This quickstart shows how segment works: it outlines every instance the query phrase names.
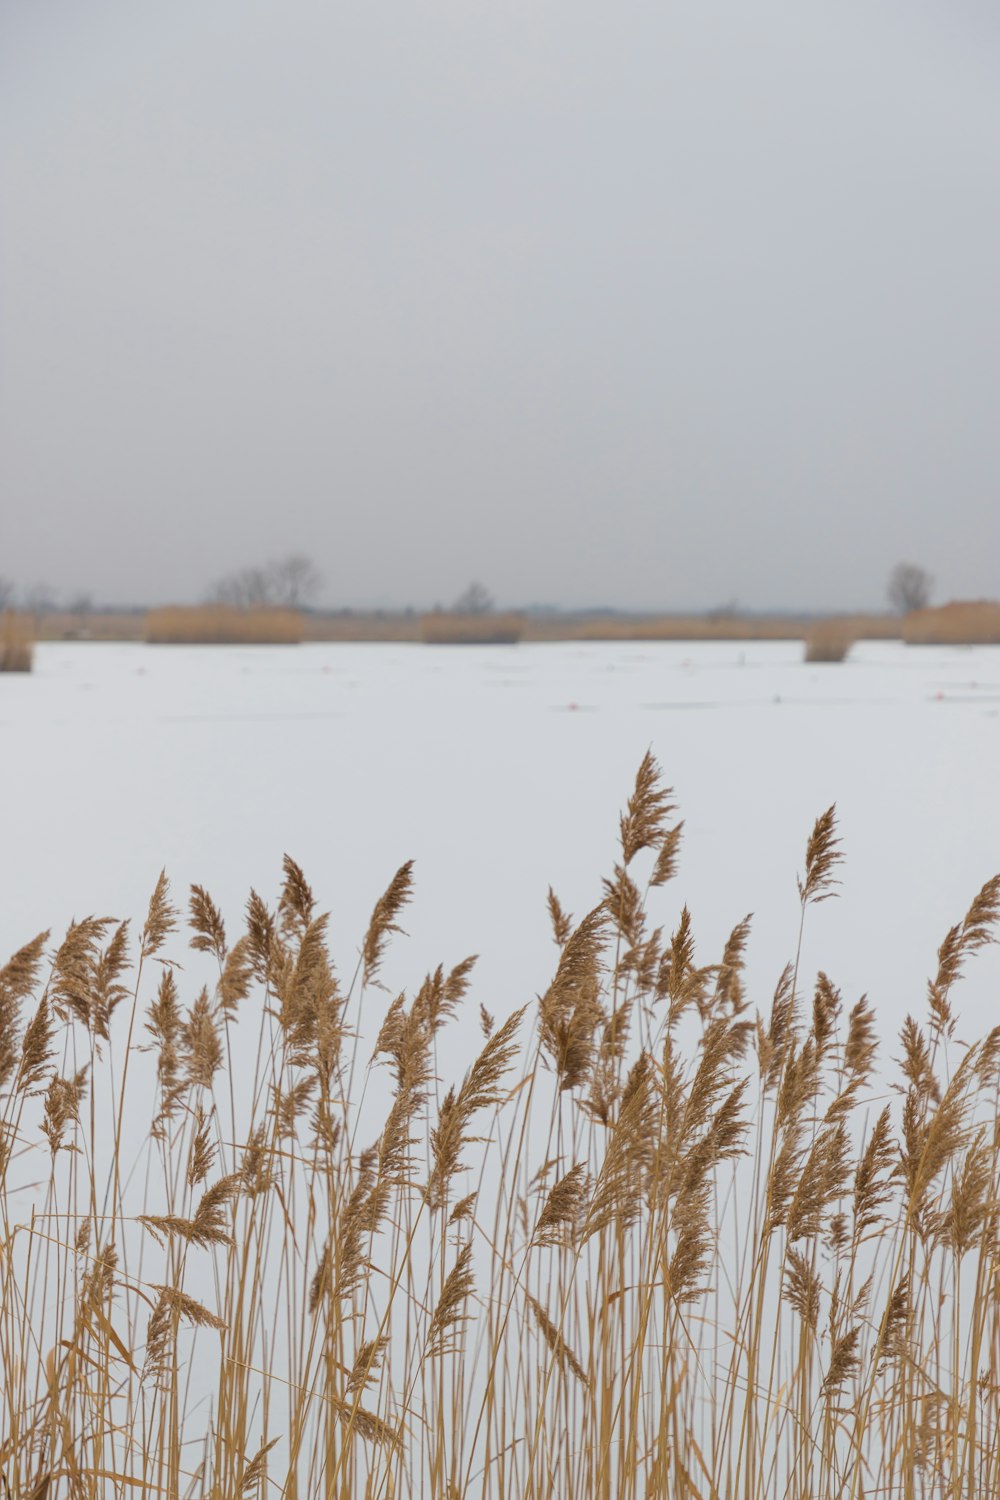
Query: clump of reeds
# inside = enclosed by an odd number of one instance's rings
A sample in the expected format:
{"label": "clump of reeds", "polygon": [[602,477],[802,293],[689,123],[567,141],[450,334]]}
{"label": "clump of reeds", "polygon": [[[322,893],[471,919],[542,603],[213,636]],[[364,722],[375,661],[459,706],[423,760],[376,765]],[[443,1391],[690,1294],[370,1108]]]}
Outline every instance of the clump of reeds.
{"label": "clump of reeds", "polygon": [[425,644],[513,644],[519,642],[524,633],[524,618],[516,613],[459,614],[454,612],[439,611],[422,615],[420,623],[420,636]]}
{"label": "clump of reeds", "polygon": [[301,613],[294,609],[265,607],[241,608],[224,604],[208,604],[196,606],[169,606],[148,611],[145,622],[144,637],[149,644],[298,644],[303,638],[304,628]]}
{"label": "clump of reeds", "polygon": [[34,642],[30,621],[23,616],[13,611],[5,611],[0,618],[0,672],[30,672],[33,666]]}
{"label": "clump of reeds", "polygon": [[831,619],[818,622],[805,633],[804,660],[809,663],[839,663],[845,660],[857,637],[850,620]]}
{"label": "clump of reeds", "polygon": [[1000,644],[1000,602],[984,600],[980,601],[957,601],[912,612],[903,619],[901,627],[902,638],[908,644]]}
{"label": "clump of reeds", "polygon": [[1000,921],[1000,878],[989,881],[941,942],[924,1000],[907,1016],[890,1066],[868,1001],[843,995],[827,972],[806,980],[804,931],[816,906],[838,894],[842,852],[833,808],[815,821],[790,910],[791,957],[766,1004],[753,1003],[745,970],[751,919],[739,919],[716,959],[698,954],[692,914],[669,896],[682,841],[672,796],[648,754],[618,824],[618,855],[590,910],[576,922],[549,891],[555,970],[535,1008],[493,1016],[475,991],[472,957],[440,965],[407,988],[385,990],[414,877],[407,862],[376,901],[349,980],[334,969],[323,915],[301,868],[288,858],[274,905],[252,892],[236,933],[204,888],[192,887],[185,921],[161,875],[140,926],[85,916],[56,943],[43,931],[0,967],[0,1485],[5,1495],[85,1500],[137,1493],[207,1500],[248,1496],[489,1500],[579,1495],[604,1500],[995,1495],[1000,1487],[1000,1129],[1000,1026],[966,1042],[955,1015],[955,988]]}

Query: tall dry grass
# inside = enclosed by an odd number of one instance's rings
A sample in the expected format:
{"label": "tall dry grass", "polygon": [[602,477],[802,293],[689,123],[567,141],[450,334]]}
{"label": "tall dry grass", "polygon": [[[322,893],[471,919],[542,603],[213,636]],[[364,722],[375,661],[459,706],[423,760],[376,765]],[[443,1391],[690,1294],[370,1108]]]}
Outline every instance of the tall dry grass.
{"label": "tall dry grass", "polygon": [[299,610],[265,607],[244,609],[224,604],[208,604],[196,606],[169,606],[148,611],[145,622],[144,637],[149,644],[298,644],[303,638],[303,620]]}
{"label": "tall dry grass", "polygon": [[1000,644],[1000,601],[955,601],[945,605],[914,611],[902,620],[902,638],[908,644]]}
{"label": "tall dry grass", "polygon": [[24,673],[32,670],[34,656],[34,636],[30,621],[24,616],[13,611],[5,611],[0,617],[0,672]]}
{"label": "tall dry grass", "polygon": [[[549,891],[554,973],[535,1004],[493,1017],[476,1000],[472,958],[439,967],[399,995],[382,988],[387,952],[413,890],[413,866],[403,864],[375,905],[356,958],[340,977],[328,954],[327,921],[292,859],[274,908],[252,892],[235,938],[207,893],[194,886],[183,922],[161,875],[141,928],[87,916],[56,943],[41,932],[0,969],[0,1472],[10,1496],[387,1497],[688,1497],[692,1500],[995,1495],[1000,1487],[999,1026],[968,1046],[958,1032],[953,994],[969,960],[993,937],[1000,911],[1000,879],[989,882],[942,941],[922,1005],[884,1059],[876,1018],[864,999],[845,1002],[831,977],[802,972],[802,934],[814,905],[836,895],[841,854],[833,808],[819,818],[807,842],[790,958],[767,1005],[752,1003],[743,973],[751,919],[740,921],[714,961],[698,955],[689,910],[668,912],[682,836],[671,795],[648,755],[620,820],[618,858],[591,911],[574,920]],[[457,1045],[469,1065],[445,1062]]]}

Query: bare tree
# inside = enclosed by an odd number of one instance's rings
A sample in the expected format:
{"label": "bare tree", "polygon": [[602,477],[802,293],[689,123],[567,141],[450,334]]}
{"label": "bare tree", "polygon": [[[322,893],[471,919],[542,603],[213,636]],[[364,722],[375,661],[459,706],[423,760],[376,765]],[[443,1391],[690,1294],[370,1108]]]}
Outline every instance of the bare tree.
{"label": "bare tree", "polygon": [[247,568],[228,575],[217,582],[213,589],[210,597],[213,602],[221,603],[244,609],[269,605],[272,601],[270,595],[270,583],[265,568]]}
{"label": "bare tree", "polygon": [[469,615],[480,615],[489,613],[493,610],[495,601],[492,595],[484,585],[474,580],[456,600],[452,608],[454,613]]}
{"label": "bare tree", "polygon": [[294,608],[304,607],[314,600],[322,584],[322,575],[308,557],[303,554],[292,554],[271,564],[268,571],[274,602]]}
{"label": "bare tree", "polygon": [[215,584],[210,597],[213,602],[224,603],[243,609],[280,606],[294,608],[301,608],[314,597],[322,582],[321,575],[308,558],[301,554],[293,554],[262,567],[245,568],[224,577]]}
{"label": "bare tree", "polygon": [[895,567],[890,575],[887,587],[887,595],[891,606],[896,613],[903,614],[926,607],[930,601],[933,584],[933,580],[930,574],[920,566],[910,563],[900,563]]}
{"label": "bare tree", "polygon": [[15,608],[16,594],[16,588],[12,581],[0,575],[0,613]]}

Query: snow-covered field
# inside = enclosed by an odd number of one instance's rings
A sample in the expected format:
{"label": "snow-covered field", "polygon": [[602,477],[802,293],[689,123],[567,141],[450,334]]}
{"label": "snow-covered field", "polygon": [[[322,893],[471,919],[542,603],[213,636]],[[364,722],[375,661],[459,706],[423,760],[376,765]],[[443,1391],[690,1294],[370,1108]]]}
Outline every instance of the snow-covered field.
{"label": "snow-covered field", "polygon": [[[0,948],[8,953],[39,930],[90,912],[141,919],[161,865],[181,897],[192,880],[207,886],[235,930],[250,886],[273,899],[286,849],[302,864],[331,920],[332,948],[341,971],[350,970],[373,903],[404,858],[416,859],[417,894],[383,975],[389,988],[411,987],[431,965],[481,955],[473,995],[501,1018],[545,987],[555,962],[544,901],[548,884],[577,915],[595,904],[615,856],[616,820],[644,751],[651,746],[674,788],[687,829],[679,877],[662,895],[656,919],[671,927],[684,901],[691,907],[702,962],[714,960],[728,930],[749,910],[756,914],[748,964],[752,999],[763,1008],[797,933],[796,879],[812,820],[831,802],[838,803],[846,857],[841,898],[809,913],[805,969],[825,968],[851,1001],[867,990],[888,1038],[909,1009],[921,1010],[937,944],[985,879],[1000,869],[1000,649],[908,648],[892,643],[859,644],[843,666],[807,666],[796,643],[523,645],[512,648],[310,645],[294,648],[179,648],[75,643],[40,645],[32,676],[0,678],[0,753],[3,769],[3,899],[0,903]],[[1000,964],[987,954],[956,995],[969,1035],[996,1021]]]}

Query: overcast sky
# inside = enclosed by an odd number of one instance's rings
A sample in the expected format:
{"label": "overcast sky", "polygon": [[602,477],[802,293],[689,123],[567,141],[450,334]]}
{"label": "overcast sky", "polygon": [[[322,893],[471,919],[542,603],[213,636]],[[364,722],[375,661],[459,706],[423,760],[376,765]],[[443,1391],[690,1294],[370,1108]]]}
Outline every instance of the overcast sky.
{"label": "overcast sky", "polygon": [[995,0],[132,0],[0,0],[0,575],[113,602],[200,598],[220,573],[296,549],[314,555],[331,605],[447,603],[474,576],[502,601],[654,607],[879,606],[892,563],[912,558],[936,574],[938,597],[1000,595],[1000,18]]}

